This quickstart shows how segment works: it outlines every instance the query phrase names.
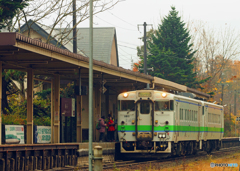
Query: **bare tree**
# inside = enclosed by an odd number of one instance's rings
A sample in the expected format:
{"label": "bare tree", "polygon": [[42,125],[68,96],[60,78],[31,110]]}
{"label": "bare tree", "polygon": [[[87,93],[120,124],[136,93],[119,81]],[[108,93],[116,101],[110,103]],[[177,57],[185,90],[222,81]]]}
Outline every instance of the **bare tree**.
{"label": "bare tree", "polygon": [[[36,22],[43,27],[49,34],[46,43],[49,43],[51,40],[56,39],[60,46],[65,44],[71,41],[67,38],[74,28],[76,28],[78,24],[84,21],[89,18],[89,0],[76,0],[76,11],[72,11],[73,0],[35,0],[30,2],[28,7],[21,11],[20,10],[13,20],[11,27],[8,28],[9,31],[13,31],[17,28],[20,31],[20,26],[26,23],[31,19],[33,24]],[[106,0],[102,1],[94,0],[93,15],[103,12],[112,8],[119,2],[123,0]],[[73,12],[76,12],[77,17],[77,21],[75,26],[73,26],[73,20],[72,18]],[[30,32],[31,25],[27,25],[28,29],[28,36],[31,37],[31,30]],[[61,30],[63,32],[56,31],[56,28],[65,28]],[[48,22],[50,24],[44,24]]]}
{"label": "bare tree", "polygon": [[207,84],[205,91],[207,92],[211,91],[214,86],[219,80],[223,78],[222,74],[227,65],[229,60],[233,60],[239,55],[240,51],[240,46],[239,42],[240,38],[240,34],[234,30],[229,27],[226,27],[222,30],[218,31],[210,28],[206,28],[206,24],[202,22],[198,22],[196,26],[192,26],[191,32],[193,44],[196,51],[195,56],[195,69],[200,80],[205,79],[203,78],[211,77],[206,84]]}

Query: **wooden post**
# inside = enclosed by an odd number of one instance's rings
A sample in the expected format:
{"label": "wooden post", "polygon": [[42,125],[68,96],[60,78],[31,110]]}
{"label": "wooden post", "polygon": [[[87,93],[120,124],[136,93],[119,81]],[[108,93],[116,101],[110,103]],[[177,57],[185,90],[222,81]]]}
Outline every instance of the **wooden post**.
{"label": "wooden post", "polygon": [[31,69],[27,69],[27,144],[33,144],[33,70]]}
{"label": "wooden post", "polygon": [[77,140],[76,138],[77,142],[82,142],[82,96],[80,95],[78,95],[76,96],[77,100],[76,98],[77,102],[77,122],[76,127],[77,125],[76,130],[76,132],[77,136],[76,134]]}
{"label": "wooden post", "polygon": [[0,61],[0,146],[2,143],[2,61]]}
{"label": "wooden post", "polygon": [[[95,105],[94,110],[95,108],[94,112],[95,110],[94,114],[95,113],[94,117],[95,119],[94,129],[96,130],[96,122],[97,124],[100,117],[101,119],[101,99],[102,93],[98,90],[102,87],[99,85],[97,85],[95,89]],[[99,135],[100,135],[99,131],[96,131],[95,137],[95,141],[99,141]]]}
{"label": "wooden post", "polygon": [[54,143],[54,81],[52,78],[51,83],[51,143]]}
{"label": "wooden post", "polygon": [[59,118],[60,110],[60,77],[59,75],[55,75],[54,78],[54,132],[53,130],[54,138],[54,143],[60,143],[60,122]]}

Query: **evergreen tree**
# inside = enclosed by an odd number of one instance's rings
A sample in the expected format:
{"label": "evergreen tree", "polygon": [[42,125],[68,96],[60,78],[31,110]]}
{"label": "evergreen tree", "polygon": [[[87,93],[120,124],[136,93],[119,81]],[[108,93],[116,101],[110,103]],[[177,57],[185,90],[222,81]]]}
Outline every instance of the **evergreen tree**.
{"label": "evergreen tree", "polygon": [[149,72],[152,76],[156,76],[165,79],[190,87],[195,88],[200,87],[198,82],[196,80],[196,76],[193,72],[194,65],[192,63],[194,59],[193,56],[195,52],[192,50],[190,42],[191,36],[189,35],[189,31],[185,28],[185,24],[178,15],[178,13],[175,9],[175,7],[171,7],[172,10],[170,12],[162,21],[162,23],[158,28],[151,36],[151,40],[148,40],[148,51],[149,53],[147,63],[148,67],[154,67],[155,72]]}
{"label": "evergreen tree", "polygon": [[21,10],[28,5],[26,2],[30,0],[1,0],[0,3],[0,29],[4,28],[8,26],[11,24],[13,17],[17,14],[18,10]]}

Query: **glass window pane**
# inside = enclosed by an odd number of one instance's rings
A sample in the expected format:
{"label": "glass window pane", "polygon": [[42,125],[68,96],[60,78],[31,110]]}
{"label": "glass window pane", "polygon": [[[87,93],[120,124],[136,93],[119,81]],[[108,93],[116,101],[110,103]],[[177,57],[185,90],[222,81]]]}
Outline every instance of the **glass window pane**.
{"label": "glass window pane", "polygon": [[140,113],[143,114],[149,114],[150,112],[150,102],[148,101],[142,101],[140,105]]}
{"label": "glass window pane", "polygon": [[119,110],[124,111],[129,111],[127,110],[134,111],[135,109],[135,104],[133,100],[122,100],[121,103],[121,109]]}
{"label": "glass window pane", "polygon": [[173,109],[173,100],[168,100],[164,101],[155,101],[155,111],[172,111]]}

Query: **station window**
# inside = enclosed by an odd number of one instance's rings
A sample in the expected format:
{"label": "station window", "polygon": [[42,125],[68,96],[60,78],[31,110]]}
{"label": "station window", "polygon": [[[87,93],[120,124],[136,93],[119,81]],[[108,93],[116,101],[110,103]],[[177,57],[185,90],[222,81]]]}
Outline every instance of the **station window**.
{"label": "station window", "polygon": [[127,110],[134,111],[135,109],[135,104],[133,100],[123,100],[121,101],[120,102],[120,111],[129,111]]}

